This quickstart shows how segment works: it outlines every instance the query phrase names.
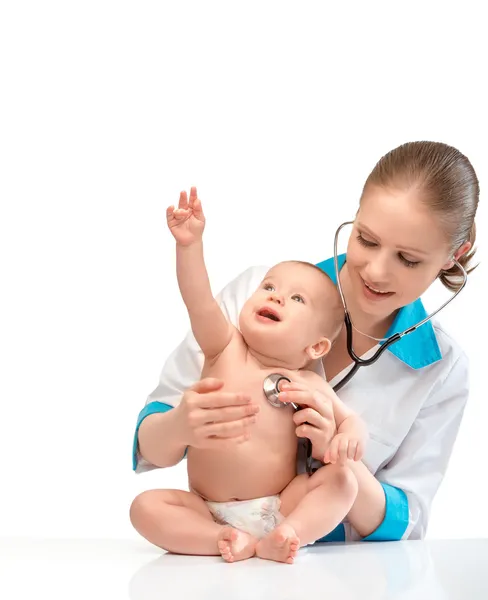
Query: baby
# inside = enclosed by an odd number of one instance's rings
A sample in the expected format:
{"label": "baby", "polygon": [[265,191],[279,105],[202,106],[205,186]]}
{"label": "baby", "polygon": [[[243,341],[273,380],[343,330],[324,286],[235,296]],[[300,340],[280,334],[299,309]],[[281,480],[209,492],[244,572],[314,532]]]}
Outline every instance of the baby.
{"label": "baby", "polygon": [[[204,355],[202,378],[215,377],[225,382],[222,390],[248,393],[257,407],[246,436],[224,450],[188,447],[187,464],[191,499],[185,498],[187,492],[175,490],[153,490],[146,493],[146,513],[141,516],[146,526],[136,528],[149,539],[148,531],[157,530],[163,549],[189,554],[220,553],[226,561],[231,562],[254,556],[292,564],[299,548],[315,541],[335,528],[349,512],[357,496],[357,481],[344,460],[336,464],[328,464],[311,475],[296,475],[297,433],[293,419],[294,409],[289,403],[278,409],[268,403],[263,392],[263,380],[271,373],[278,372],[297,384],[313,390],[324,390],[329,385],[310,368],[314,361],[322,359],[328,352],[343,323],[343,310],[336,287],[326,274],[312,264],[295,261],[282,262],[271,268],[257,290],[245,303],[239,316],[239,330],[229,323],[212,294],[203,257],[202,238],[205,222],[200,200],[192,187],[189,202],[184,191],[180,197],[179,208],[168,207],[167,223],[177,243],[177,276],[181,293],[188,310],[193,333]],[[337,433],[331,444],[341,445],[342,456],[361,460],[367,432],[362,421],[334,396],[333,409]],[[199,513],[190,526],[188,518],[176,524],[169,507],[176,504]],[[209,550],[199,546],[194,541],[206,535],[215,536]],[[158,503],[157,520],[147,506],[147,494],[153,494],[153,502]]]}

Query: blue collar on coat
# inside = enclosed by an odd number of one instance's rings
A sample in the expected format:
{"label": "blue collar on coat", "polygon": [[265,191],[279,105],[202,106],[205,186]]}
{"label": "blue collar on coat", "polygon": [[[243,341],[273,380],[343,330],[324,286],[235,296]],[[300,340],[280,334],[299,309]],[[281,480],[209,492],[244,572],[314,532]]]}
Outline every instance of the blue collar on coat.
{"label": "blue collar on coat", "polygon": [[[442,355],[437,341],[432,323],[428,321],[418,329],[391,345],[387,350],[406,364],[415,369],[419,369],[442,359]],[[420,299],[417,300],[399,310],[385,337],[389,337],[408,328],[424,319],[427,313]],[[316,265],[328,275],[333,282],[337,285],[333,257]],[[340,271],[346,260],[346,254],[338,255],[338,265]]]}

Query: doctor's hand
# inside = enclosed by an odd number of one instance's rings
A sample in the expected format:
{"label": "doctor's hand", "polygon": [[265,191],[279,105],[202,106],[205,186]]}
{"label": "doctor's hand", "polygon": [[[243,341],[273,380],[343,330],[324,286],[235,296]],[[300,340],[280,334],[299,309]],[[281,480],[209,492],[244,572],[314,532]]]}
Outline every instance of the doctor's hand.
{"label": "doctor's hand", "polygon": [[188,246],[201,240],[205,225],[205,219],[200,201],[197,196],[197,191],[195,187],[191,187],[190,198],[188,202],[186,190],[180,193],[178,208],[176,208],[172,205],[166,210],[167,223],[169,228],[177,243],[182,246]]}
{"label": "doctor's hand", "polygon": [[308,438],[312,444],[312,458],[322,461],[331,441],[336,433],[336,427],[332,402],[323,391],[313,390],[303,383],[292,382],[280,384],[280,390],[279,399],[284,402],[292,402],[304,408],[294,413],[293,418],[296,428],[296,435],[300,438]]}
{"label": "doctor's hand", "polygon": [[221,391],[223,381],[213,378],[206,378],[199,381],[184,393],[181,401],[174,410],[177,411],[179,425],[185,445],[197,448],[215,449],[224,448],[230,445],[239,444],[249,439],[251,427],[255,422],[259,407],[251,402],[251,397],[247,394],[226,392]]}

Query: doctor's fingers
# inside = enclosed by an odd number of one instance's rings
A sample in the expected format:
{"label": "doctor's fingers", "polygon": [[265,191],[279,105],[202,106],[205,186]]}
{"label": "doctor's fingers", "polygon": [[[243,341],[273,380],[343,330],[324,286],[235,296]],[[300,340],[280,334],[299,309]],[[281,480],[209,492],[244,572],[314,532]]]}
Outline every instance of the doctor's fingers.
{"label": "doctor's fingers", "polygon": [[201,434],[206,438],[214,436],[218,438],[227,438],[238,437],[244,435],[248,432],[250,426],[256,422],[256,416],[250,416],[243,419],[240,419],[235,421],[219,423],[214,423],[206,425],[200,428]]}
{"label": "doctor's fingers", "polygon": [[279,393],[279,399],[283,402],[292,402],[299,405],[308,407],[313,409],[325,418],[330,420],[334,419],[333,408],[330,401],[326,397],[326,396],[317,390],[312,392],[310,389],[306,388],[303,390],[292,390]]}
{"label": "doctor's fingers", "polygon": [[298,426],[307,423],[321,430],[327,429],[331,426],[330,422],[321,415],[315,410],[310,408],[305,408],[295,412],[293,416],[294,423]]}
{"label": "doctor's fingers", "polygon": [[[298,426],[295,431],[298,438],[305,438],[309,439],[312,445],[313,449],[317,448],[321,448],[323,445],[323,434],[322,430],[306,423],[305,423]],[[324,452],[320,452],[320,455],[323,456]]]}
{"label": "doctor's fingers", "polygon": [[238,406],[226,406],[222,408],[201,409],[195,414],[195,419],[199,425],[206,424],[228,422],[234,421],[255,415],[260,411],[260,406],[251,403]]}
{"label": "doctor's fingers", "polygon": [[251,398],[250,394],[215,391],[217,392],[195,393],[191,393],[187,400],[188,405],[192,407],[204,409],[216,409],[226,407],[251,405]]}

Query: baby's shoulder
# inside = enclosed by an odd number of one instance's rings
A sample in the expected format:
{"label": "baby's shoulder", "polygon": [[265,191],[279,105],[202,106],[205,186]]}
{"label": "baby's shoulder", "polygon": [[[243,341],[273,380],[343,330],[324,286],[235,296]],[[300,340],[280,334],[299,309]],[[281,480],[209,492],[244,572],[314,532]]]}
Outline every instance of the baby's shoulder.
{"label": "baby's shoulder", "polygon": [[325,381],[324,378],[317,373],[313,371],[307,369],[303,369],[296,372],[294,378],[298,382],[311,386],[318,387],[324,384]]}
{"label": "baby's shoulder", "polygon": [[[214,370],[215,369],[240,367],[246,363],[248,348],[239,330],[230,323],[230,335],[229,340],[225,347],[215,356],[205,358],[205,368],[206,376],[213,376]],[[213,369],[212,370],[209,375],[209,369]]]}

